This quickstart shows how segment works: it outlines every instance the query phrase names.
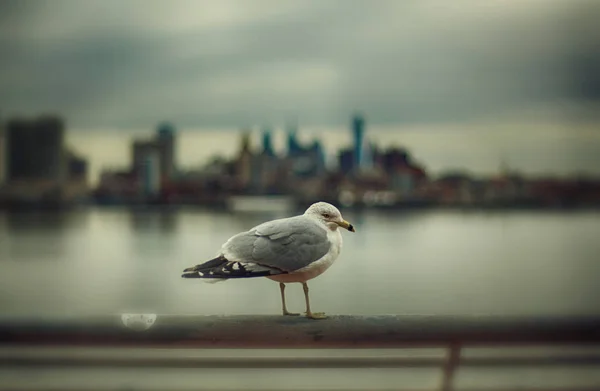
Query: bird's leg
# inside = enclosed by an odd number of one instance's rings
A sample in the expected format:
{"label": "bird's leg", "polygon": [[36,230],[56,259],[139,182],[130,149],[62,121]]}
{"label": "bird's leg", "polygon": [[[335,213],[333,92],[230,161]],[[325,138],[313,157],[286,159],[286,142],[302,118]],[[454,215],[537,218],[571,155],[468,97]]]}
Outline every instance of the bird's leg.
{"label": "bird's leg", "polygon": [[306,307],[306,314],[307,318],[314,319],[324,319],[328,317],[323,313],[312,313],[310,308],[309,295],[309,290],[308,286],[306,282],[302,282],[303,288],[303,290],[305,295]]}
{"label": "bird's leg", "polygon": [[297,316],[300,314],[298,313],[291,313],[287,311],[285,299],[285,292],[284,294],[285,288],[285,284],[283,283],[279,283],[281,295],[282,303],[283,316]]}

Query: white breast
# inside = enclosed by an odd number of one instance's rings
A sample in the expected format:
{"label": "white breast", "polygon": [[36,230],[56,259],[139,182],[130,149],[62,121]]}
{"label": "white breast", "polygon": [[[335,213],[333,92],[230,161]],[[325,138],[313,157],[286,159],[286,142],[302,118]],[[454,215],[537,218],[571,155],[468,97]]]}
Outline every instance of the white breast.
{"label": "white breast", "polygon": [[303,268],[297,270],[291,273],[273,276],[267,277],[275,281],[286,283],[301,282],[305,282],[314,278],[322,274],[333,264],[340,254],[343,242],[342,241],[342,237],[340,231],[337,229],[333,231],[328,231],[328,238],[331,243],[330,251],[320,259]]}

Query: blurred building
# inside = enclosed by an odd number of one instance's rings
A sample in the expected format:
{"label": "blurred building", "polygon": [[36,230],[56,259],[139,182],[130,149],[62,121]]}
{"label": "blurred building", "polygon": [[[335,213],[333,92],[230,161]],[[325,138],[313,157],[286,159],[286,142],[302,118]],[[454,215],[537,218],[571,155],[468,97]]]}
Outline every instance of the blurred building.
{"label": "blurred building", "polygon": [[249,187],[252,180],[252,164],[254,155],[251,150],[250,135],[250,131],[242,131],[240,138],[240,151],[237,159],[234,163],[234,174],[236,178],[236,183],[235,187],[237,191],[242,192]]}
{"label": "blurred building", "polygon": [[352,171],[354,166],[354,153],[353,149],[347,148],[349,149],[342,149],[339,153],[339,169],[341,173],[345,175],[349,175]]}
{"label": "blurred building", "polygon": [[273,144],[272,133],[270,129],[264,129],[262,135],[262,147],[260,151],[253,153],[250,148],[249,133],[243,133],[242,149],[240,155],[237,172],[244,174],[244,182],[243,193],[255,195],[275,195],[283,192],[287,184],[287,180],[283,174],[285,167],[283,159],[275,154]]}
{"label": "blurred building", "polygon": [[158,146],[160,158],[160,176],[165,180],[170,181],[173,177],[176,170],[175,159],[175,129],[173,125],[169,123],[162,123],[158,129]]}
{"label": "blurred building", "polygon": [[3,123],[0,122],[0,185],[1,187],[4,183],[5,177],[5,169],[6,165],[5,158],[6,160],[5,147],[5,135]]}
{"label": "blurred building", "polygon": [[358,115],[355,115],[352,120],[352,130],[353,138],[354,146],[353,144],[354,160],[354,169],[359,171],[363,168],[364,160],[364,131],[365,133],[364,124],[364,118]]}
{"label": "blurred building", "polygon": [[77,155],[71,151],[67,151],[67,174],[69,181],[73,181],[86,183],[88,178],[88,163],[86,159],[81,157]]}
{"label": "blurred building", "polygon": [[325,158],[324,150],[320,141],[315,139],[313,143],[307,146],[302,146],[296,137],[296,131],[292,128],[288,133],[288,152],[287,159],[291,167],[291,174],[296,177],[307,178],[320,177],[326,173]]}
{"label": "blurred building", "polygon": [[391,172],[397,167],[405,166],[410,165],[410,160],[409,153],[405,149],[399,148],[391,148],[385,152],[382,157],[382,163],[383,167],[386,172]]}
{"label": "blurred building", "polygon": [[148,196],[153,196],[160,192],[161,188],[160,175],[160,168],[164,166],[160,154],[160,150],[156,141],[141,141],[137,140],[132,145],[132,160],[133,158],[132,171],[138,180],[139,188],[139,193]]}
{"label": "blurred building", "polygon": [[44,116],[36,119],[15,119],[9,120],[6,126],[4,143],[5,163],[5,185],[1,194],[2,201],[12,205],[21,205],[30,207],[43,206],[57,206],[69,204],[75,201],[86,199],[88,193],[87,176],[88,170],[87,161],[67,149],[64,144],[65,134],[65,124],[61,118],[54,116]]}
{"label": "blurred building", "polygon": [[263,147],[263,154],[270,157],[275,157],[275,154],[272,142],[272,133],[270,129],[267,128],[263,130],[263,141],[262,139]]}
{"label": "blurred building", "polygon": [[152,196],[157,196],[161,189],[161,180],[162,168],[164,168],[159,151],[155,150],[150,150],[144,157],[145,159],[143,167],[143,172],[140,179],[142,180],[144,194]]}
{"label": "blurred building", "polygon": [[263,131],[262,149],[261,153],[254,157],[253,162],[253,192],[259,194],[274,195],[280,193],[285,186],[285,179],[281,177],[282,165],[281,158],[275,154],[272,139],[272,131],[266,127]]}
{"label": "blurred building", "polygon": [[66,172],[64,161],[64,122],[58,117],[43,117],[33,121],[21,119],[10,120],[7,125],[7,143],[8,159],[6,179],[9,183],[15,181],[40,179],[58,181],[64,180]]}
{"label": "blurred building", "polygon": [[377,168],[378,158],[378,152],[374,145],[369,144],[365,136],[365,121],[363,117],[359,115],[355,115],[352,119],[351,123],[352,141],[352,146],[346,149],[341,149],[338,155],[339,162],[339,170],[345,175],[351,174],[355,175],[372,174],[372,171]]}
{"label": "blurred building", "polygon": [[296,137],[296,129],[288,129],[287,144],[288,150],[286,155],[278,156],[274,150],[271,129],[265,129],[262,133],[262,145],[257,151],[253,151],[250,142],[250,131],[241,132],[240,151],[232,166],[233,187],[238,194],[257,195],[277,195],[288,194],[300,191],[308,179],[322,177],[326,174],[325,155],[320,142],[316,139],[312,144],[305,146],[300,144]]}
{"label": "blurred building", "polygon": [[425,170],[414,162],[412,160],[408,151],[402,148],[391,148],[381,154],[380,159],[382,168],[389,179],[389,188],[397,192],[402,195],[411,195],[419,185],[426,181],[427,177]]}
{"label": "blurred building", "polygon": [[297,138],[297,130],[295,126],[290,126],[287,131],[287,149],[288,157],[292,158],[296,156],[302,152],[302,148],[299,144]]}
{"label": "blurred building", "polygon": [[140,193],[149,196],[153,196],[158,195],[165,186],[172,181],[176,170],[175,161],[175,129],[171,124],[163,123],[157,128],[157,132],[154,138],[147,140],[135,140],[132,144],[131,148],[132,164],[132,172],[138,179],[139,189]]}
{"label": "blurred building", "polygon": [[102,204],[127,203],[137,199],[139,192],[139,182],[137,177],[129,170],[103,170],[100,175],[99,183],[95,191],[95,199]]}
{"label": "blurred building", "polygon": [[136,175],[141,176],[143,175],[147,159],[147,156],[158,152],[157,143],[153,140],[135,140],[131,145],[132,170]]}

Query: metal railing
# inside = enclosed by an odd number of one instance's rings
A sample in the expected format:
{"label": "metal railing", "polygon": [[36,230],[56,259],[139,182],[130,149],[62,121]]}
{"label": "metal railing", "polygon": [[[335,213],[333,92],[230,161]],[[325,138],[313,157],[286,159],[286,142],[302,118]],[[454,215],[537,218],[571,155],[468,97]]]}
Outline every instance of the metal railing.
{"label": "metal railing", "polygon": [[[127,317],[117,316],[47,322],[5,322],[0,325],[0,366],[49,367],[192,368],[440,368],[444,372],[438,390],[447,391],[453,390],[454,377],[458,368],[556,367],[575,366],[600,368],[600,349],[585,354],[564,350],[557,354],[481,356],[464,355],[464,349],[482,347],[521,347],[561,346],[600,347],[600,317],[564,318],[448,317],[432,316],[379,316],[371,317],[337,316],[321,321],[279,316],[164,316]],[[356,357],[348,356],[320,357],[295,356],[281,357],[212,357],[208,355],[125,354],[131,348],[168,348],[180,351],[192,348],[247,348],[338,349],[443,348],[447,354],[437,357]],[[98,354],[93,348],[109,348],[120,349],[120,354]],[[88,354],[74,353],[69,348],[90,348]],[[600,390],[600,384],[590,388],[566,388],[570,390]],[[51,346],[54,350],[39,350]]]}

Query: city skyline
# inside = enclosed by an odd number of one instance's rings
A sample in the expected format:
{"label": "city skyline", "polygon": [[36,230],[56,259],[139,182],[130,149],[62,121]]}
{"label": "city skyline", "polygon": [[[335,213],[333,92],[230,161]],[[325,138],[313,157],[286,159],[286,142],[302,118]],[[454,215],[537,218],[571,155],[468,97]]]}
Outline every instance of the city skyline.
{"label": "city skyline", "polygon": [[[495,124],[496,129],[489,129],[493,124],[475,123],[467,125],[455,125],[448,131],[448,125],[433,127],[405,126],[401,128],[372,125],[369,117],[366,117],[366,139],[383,150],[393,146],[408,149],[418,163],[425,167],[433,177],[457,171],[476,176],[497,175],[504,166],[523,175],[535,177],[551,176],[564,177],[581,175],[595,177],[600,176],[600,134],[593,123],[584,128],[580,137],[574,137],[568,123],[552,122],[541,128],[534,123]],[[251,131],[252,145],[258,149],[261,144],[262,132],[266,129],[272,130],[272,143],[276,153],[285,154],[288,126],[270,126],[264,125],[244,128],[206,129],[181,128],[175,123],[169,121],[176,129],[175,146],[178,152],[174,162],[184,170],[197,169],[206,164],[214,157],[233,158],[239,151],[239,135],[245,128]],[[101,171],[107,168],[123,168],[131,163],[130,144],[134,139],[147,138],[159,124],[142,129],[130,130],[121,129],[85,130],[73,129],[66,118],[65,142],[67,146],[88,160],[90,185],[96,185]],[[335,170],[339,152],[353,143],[351,132],[351,117],[349,113],[345,126],[333,127],[305,126],[298,120],[290,124],[296,128],[299,140],[304,144],[319,140],[323,146],[326,166]]]}
{"label": "city skyline", "polygon": [[[182,140],[175,124],[166,120],[156,126],[152,135],[138,135],[127,140],[130,161],[118,167],[102,167],[99,182],[90,179],[90,156],[85,156],[65,138],[66,131],[65,120],[59,116],[43,115],[34,119],[12,118],[4,125],[6,136],[5,160],[8,164],[8,175],[0,189],[1,206],[66,206],[89,201],[105,205],[152,205],[211,205],[219,207],[229,206],[235,196],[286,196],[300,204],[320,199],[347,204],[388,206],[521,207],[593,206],[600,200],[600,178],[579,171],[562,178],[554,172],[536,176],[514,168],[503,155],[493,175],[477,175],[469,167],[447,170],[441,175],[432,175],[426,161],[416,159],[408,146],[389,143],[379,146],[373,139],[363,115],[357,113],[351,116],[348,129],[351,142],[329,153],[323,144],[324,134],[320,133],[308,142],[297,137],[302,133],[297,123],[285,128],[286,146],[281,154],[274,146],[274,128],[262,126],[258,143],[252,141],[252,130],[244,129],[238,132],[237,150],[233,157],[225,156],[203,138],[205,146],[212,149],[210,164],[201,164],[197,153],[194,167],[182,166],[178,158],[181,145],[189,146],[189,140]],[[102,145],[93,141],[87,145]],[[453,149],[445,144],[444,150]]]}
{"label": "city skyline", "polygon": [[[456,126],[450,137],[445,127],[432,128],[408,127],[399,132],[394,128],[371,125],[367,116],[367,137],[384,150],[388,146],[404,147],[411,151],[416,160],[425,165],[430,173],[437,175],[450,171],[463,171],[478,175],[493,175],[498,173],[501,165],[506,163],[511,168],[526,175],[541,176],[568,176],[582,173],[600,177],[600,135],[594,126],[588,126],[580,138],[573,138],[564,124],[554,123],[542,128],[529,124],[508,124],[497,131],[481,132],[482,124],[473,124],[469,126]],[[69,131],[66,137],[67,143],[80,153],[89,158],[91,179],[95,180],[103,167],[126,167],[130,162],[129,143],[133,138],[150,136],[154,131],[155,124],[144,129],[128,130]],[[176,161],[181,168],[187,169],[198,168],[217,155],[232,159],[239,151],[239,135],[243,128],[215,129],[193,129],[180,127],[175,123],[177,130],[176,148],[178,152]],[[328,165],[337,158],[337,153],[352,144],[349,117],[345,126],[333,127],[315,127],[299,125],[298,137],[304,143],[309,143],[317,136],[323,144]],[[272,126],[274,151],[281,154],[285,151],[286,132],[284,126]],[[252,133],[253,146],[259,148],[264,126],[255,126]]]}

